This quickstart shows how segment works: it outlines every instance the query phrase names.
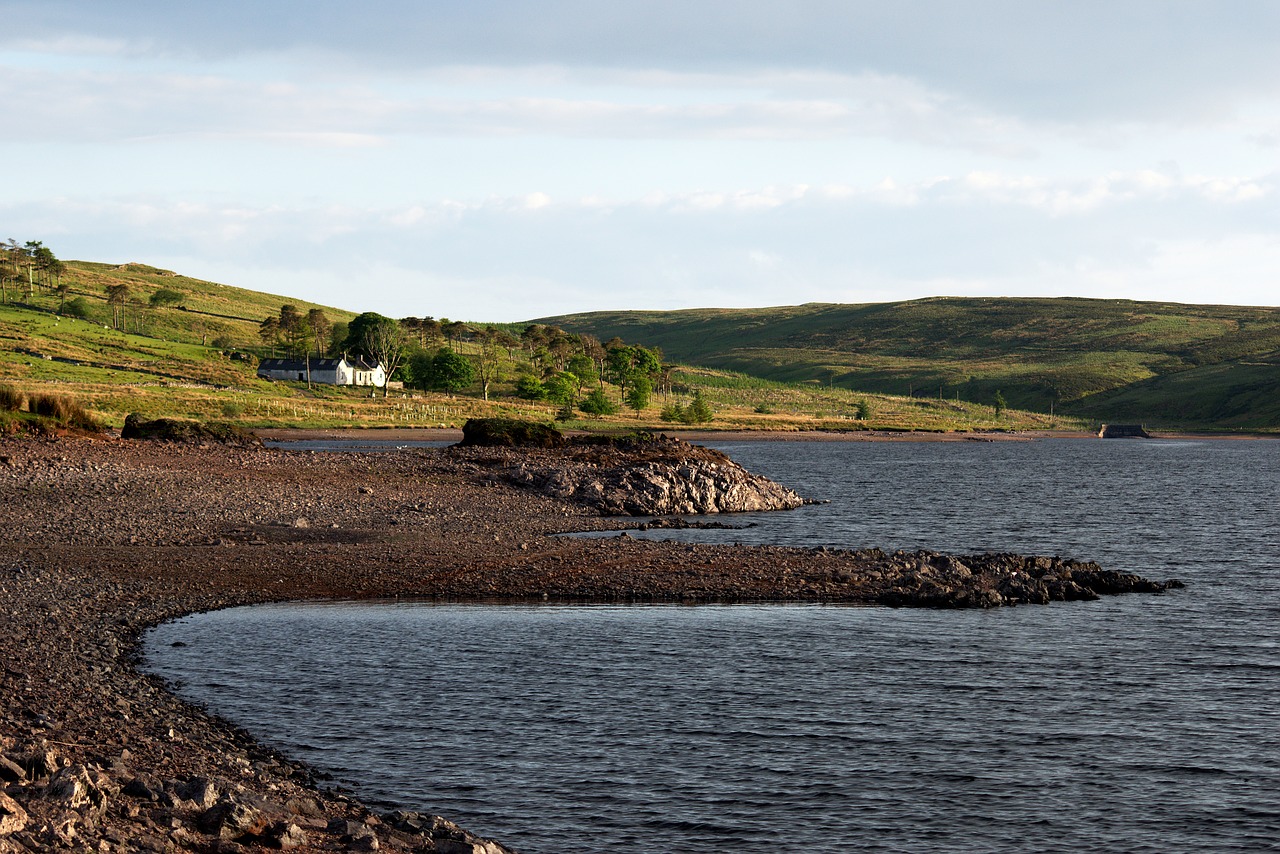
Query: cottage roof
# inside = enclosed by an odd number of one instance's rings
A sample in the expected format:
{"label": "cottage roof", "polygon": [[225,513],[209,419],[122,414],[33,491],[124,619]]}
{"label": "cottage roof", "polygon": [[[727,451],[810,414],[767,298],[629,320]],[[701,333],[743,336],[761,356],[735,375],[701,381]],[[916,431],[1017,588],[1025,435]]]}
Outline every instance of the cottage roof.
{"label": "cottage roof", "polygon": [[[287,358],[267,358],[260,361],[259,370],[291,371],[307,371],[308,363],[305,359]],[[309,366],[311,371],[336,370],[341,366],[344,360],[340,358],[310,359]]]}
{"label": "cottage roof", "polygon": [[348,364],[354,369],[364,371],[376,371],[380,366],[380,362],[370,362],[360,356],[355,356],[348,359]]}

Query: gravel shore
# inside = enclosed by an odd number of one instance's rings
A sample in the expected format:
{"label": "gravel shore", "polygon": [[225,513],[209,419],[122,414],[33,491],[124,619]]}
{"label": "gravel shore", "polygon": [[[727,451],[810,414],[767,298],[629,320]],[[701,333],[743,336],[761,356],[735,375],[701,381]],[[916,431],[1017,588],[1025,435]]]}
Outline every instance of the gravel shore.
{"label": "gravel shore", "polygon": [[178,700],[134,666],[138,638],[146,628],[183,614],[255,602],[320,598],[437,597],[472,600],[671,601],[805,600],[952,607],[1015,604],[1164,587],[1092,566],[1016,556],[952,556],[787,548],[689,545],[618,537],[563,538],[557,532],[613,528],[591,508],[512,486],[480,463],[447,451],[353,454],[64,438],[3,440],[0,455],[0,852],[68,848],[99,851],[233,851],[251,845],[300,850],[406,850],[497,854],[507,849],[430,815],[376,816],[359,802],[325,791],[310,770],[255,742],[248,734]]}

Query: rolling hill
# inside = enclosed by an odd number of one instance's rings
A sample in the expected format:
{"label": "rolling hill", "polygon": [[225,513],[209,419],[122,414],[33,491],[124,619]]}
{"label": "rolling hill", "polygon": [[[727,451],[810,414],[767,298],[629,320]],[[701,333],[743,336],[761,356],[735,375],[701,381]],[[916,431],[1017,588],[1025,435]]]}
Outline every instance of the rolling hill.
{"label": "rolling hill", "polygon": [[665,312],[618,311],[556,316],[537,320],[607,340],[615,336],[659,346],[668,360],[728,369],[778,381],[809,381],[872,392],[989,402],[999,390],[1012,406],[1042,411],[1056,409],[1098,419],[1136,419],[1153,423],[1252,429],[1280,427],[1280,308],[1190,305],[1122,300],[940,297],[903,302],[859,305],[814,304],[760,309],[700,309]]}

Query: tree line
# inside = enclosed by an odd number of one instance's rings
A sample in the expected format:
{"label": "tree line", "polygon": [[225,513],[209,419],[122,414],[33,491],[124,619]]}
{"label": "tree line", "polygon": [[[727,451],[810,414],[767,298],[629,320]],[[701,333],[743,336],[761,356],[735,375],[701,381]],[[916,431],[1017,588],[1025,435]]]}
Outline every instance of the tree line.
{"label": "tree line", "polygon": [[[348,323],[331,321],[320,308],[304,312],[286,303],[277,315],[265,318],[258,329],[263,343],[274,354],[282,350],[296,357],[359,357],[383,366],[388,380],[402,381],[407,388],[455,394],[474,388],[487,402],[498,385],[511,382],[517,397],[560,405],[560,418],[570,418],[576,410],[596,415],[615,414],[621,409],[605,388],[615,386],[618,400],[638,414],[650,405],[654,393],[671,394],[673,365],[663,364],[660,350],[613,339],[603,343],[592,335],[571,333],[553,325],[529,324],[517,332],[504,325],[478,325],[427,316],[393,319],[374,312],[362,313]],[[671,403],[662,412],[667,420],[695,423],[711,420],[712,411],[700,394],[687,404]]]}
{"label": "tree line", "polygon": [[50,291],[60,291],[65,295],[61,279],[66,267],[42,241],[29,240],[23,243],[11,239],[0,242],[0,303],[9,303],[11,287],[15,296],[25,292],[25,297],[29,302],[37,287]]}

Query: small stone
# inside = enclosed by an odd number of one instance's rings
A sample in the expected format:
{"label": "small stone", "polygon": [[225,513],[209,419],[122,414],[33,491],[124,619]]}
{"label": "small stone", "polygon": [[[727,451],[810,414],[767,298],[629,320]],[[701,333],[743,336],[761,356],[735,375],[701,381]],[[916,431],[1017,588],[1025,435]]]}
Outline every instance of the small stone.
{"label": "small stone", "polygon": [[307,835],[298,825],[291,822],[281,822],[271,826],[263,837],[264,844],[268,847],[282,849],[289,849],[298,847],[307,843]]}
{"label": "small stone", "polygon": [[24,809],[6,793],[0,791],[0,837],[21,831],[25,828],[29,820],[28,815]]}
{"label": "small stone", "polygon": [[361,486],[357,489],[359,493],[365,495],[372,495],[374,491],[372,487],[368,486]]}
{"label": "small stone", "polygon": [[264,825],[262,814],[257,810],[244,804],[227,799],[219,802],[201,814],[197,822],[200,830],[218,836],[223,839],[233,840],[243,836],[260,832]]}
{"label": "small stone", "polygon": [[26,772],[21,766],[6,756],[0,756],[0,780],[13,783],[23,782],[26,778]]}
{"label": "small stone", "polygon": [[45,795],[54,800],[63,802],[72,809],[100,814],[106,810],[107,803],[106,778],[99,772],[91,772],[82,765],[72,765],[60,771],[52,778]]}
{"label": "small stone", "polygon": [[219,789],[215,783],[207,777],[197,776],[184,783],[181,783],[174,787],[174,794],[181,799],[193,802],[199,809],[208,809],[216,804],[220,795]]}

